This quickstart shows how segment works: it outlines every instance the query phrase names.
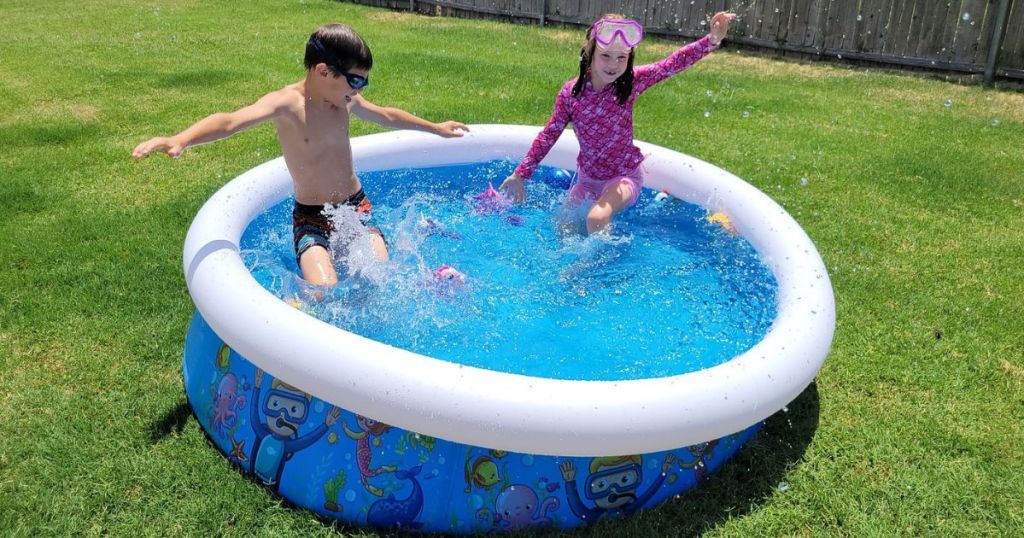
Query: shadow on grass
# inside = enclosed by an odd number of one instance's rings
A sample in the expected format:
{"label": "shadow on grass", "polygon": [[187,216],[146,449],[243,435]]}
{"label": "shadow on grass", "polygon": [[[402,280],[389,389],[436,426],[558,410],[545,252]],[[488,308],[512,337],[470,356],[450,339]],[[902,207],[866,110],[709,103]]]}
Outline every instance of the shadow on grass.
{"label": "shadow on grass", "polygon": [[819,399],[816,384],[812,382],[784,411],[780,411],[768,418],[758,435],[745,445],[702,484],[672,500],[632,518],[603,521],[595,525],[578,528],[568,532],[551,530],[522,533],[518,536],[531,537],[571,536],[588,537],[622,536],[626,537],[669,536],[695,536],[714,530],[718,525],[755,511],[773,495],[777,493],[786,476],[801,460],[817,429],[819,420]]}
{"label": "shadow on grass", "polygon": [[180,434],[183,430],[189,418],[193,415],[192,410],[187,401],[183,400],[177,404],[174,408],[169,410],[155,423],[150,428],[149,436],[151,444],[156,444],[172,434]]}
{"label": "shadow on grass", "polygon": [[800,395],[785,408],[768,418],[759,434],[741,449],[702,485],[642,517],[637,526],[643,531],[645,519],[652,519],[650,531],[658,530],[660,535],[666,535],[665,529],[671,529],[672,536],[692,536],[708,531],[729,520],[755,511],[772,496],[783,491],[787,476],[802,460],[819,424],[819,397],[816,384],[812,382]]}

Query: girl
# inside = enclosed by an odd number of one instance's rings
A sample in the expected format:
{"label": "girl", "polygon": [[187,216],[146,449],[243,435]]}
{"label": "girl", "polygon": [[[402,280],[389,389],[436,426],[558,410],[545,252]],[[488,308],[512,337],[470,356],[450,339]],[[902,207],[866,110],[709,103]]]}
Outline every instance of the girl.
{"label": "girl", "polygon": [[613,215],[634,204],[639,196],[643,181],[640,164],[645,158],[633,143],[633,106],[638,96],[653,85],[687,68],[717,48],[726,35],[730,23],[737,15],[720,11],[712,18],[710,35],[681,48],[659,62],[634,68],[635,48],[644,36],[641,24],[620,15],[606,14],[588,30],[586,43],[581,50],[579,77],[567,82],[557,95],[552,116],[532,144],[525,158],[499,188],[507,190],[517,203],[525,200],[525,182],[558,139],[568,123],[572,122],[580,145],[576,180],[569,190],[570,203],[575,205],[589,199],[595,202],[588,212],[586,222],[588,234],[604,229]]}

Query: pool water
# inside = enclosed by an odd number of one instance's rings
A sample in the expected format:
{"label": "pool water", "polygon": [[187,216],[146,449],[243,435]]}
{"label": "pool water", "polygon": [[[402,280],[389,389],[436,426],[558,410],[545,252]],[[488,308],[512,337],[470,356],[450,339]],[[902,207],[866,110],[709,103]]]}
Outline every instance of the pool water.
{"label": "pool water", "polygon": [[[387,237],[390,261],[374,261],[366,231],[353,211],[342,207],[332,214],[338,231],[332,244],[341,283],[331,290],[314,290],[297,276],[291,233],[291,198],[267,210],[250,224],[241,240],[242,256],[256,279],[268,290],[287,301],[300,297],[302,310],[343,329],[400,348],[455,363],[530,376],[577,380],[626,380],[677,375],[721,364],[761,341],[775,317],[777,282],[748,242],[706,221],[706,209],[676,200],[659,201],[646,188],[637,205],[617,216],[609,233],[586,236],[583,221],[586,208],[566,209],[565,204],[570,175],[565,171],[541,166],[527,185],[528,202],[507,208],[482,207],[472,196],[501,183],[517,163],[503,160],[465,165],[359,173],[374,207],[372,221]],[[432,273],[446,263],[465,278],[440,279]],[[318,301],[310,298],[317,291],[326,296]]]}

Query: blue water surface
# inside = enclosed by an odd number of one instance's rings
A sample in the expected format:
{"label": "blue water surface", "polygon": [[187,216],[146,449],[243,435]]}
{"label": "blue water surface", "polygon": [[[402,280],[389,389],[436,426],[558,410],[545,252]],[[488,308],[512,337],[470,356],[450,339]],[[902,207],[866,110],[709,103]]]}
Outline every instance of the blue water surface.
{"label": "blue water surface", "polygon": [[[775,317],[777,283],[748,242],[707,221],[704,208],[674,200],[660,202],[646,189],[637,205],[617,216],[609,233],[586,236],[583,221],[586,208],[565,208],[569,173],[542,166],[527,185],[528,202],[502,211],[481,211],[471,196],[499,183],[512,172],[515,163],[506,160],[444,167],[363,172],[359,176],[374,206],[372,221],[387,236],[390,261],[375,261],[364,227],[351,209],[341,208],[332,214],[338,231],[332,245],[341,282],[332,290],[313,290],[298,277],[292,247],[290,198],[266,211],[250,224],[241,241],[243,258],[257,280],[274,294],[339,327],[377,341],[455,363],[532,376],[576,380],[622,380],[676,375],[720,364],[755,345],[765,335]],[[433,271],[446,264],[466,276],[464,282],[436,278]]]}

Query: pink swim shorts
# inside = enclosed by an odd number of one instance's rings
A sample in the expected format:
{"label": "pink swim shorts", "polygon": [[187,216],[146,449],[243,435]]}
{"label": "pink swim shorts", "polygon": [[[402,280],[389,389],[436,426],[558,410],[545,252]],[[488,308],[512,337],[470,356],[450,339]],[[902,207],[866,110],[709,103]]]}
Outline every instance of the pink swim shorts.
{"label": "pink swim shorts", "polygon": [[643,185],[643,174],[639,165],[633,172],[607,180],[596,179],[592,178],[582,171],[577,172],[576,180],[569,190],[569,198],[572,203],[577,204],[585,200],[596,201],[607,191],[623,183],[631,190],[631,196],[625,207],[630,207],[637,202]]}

